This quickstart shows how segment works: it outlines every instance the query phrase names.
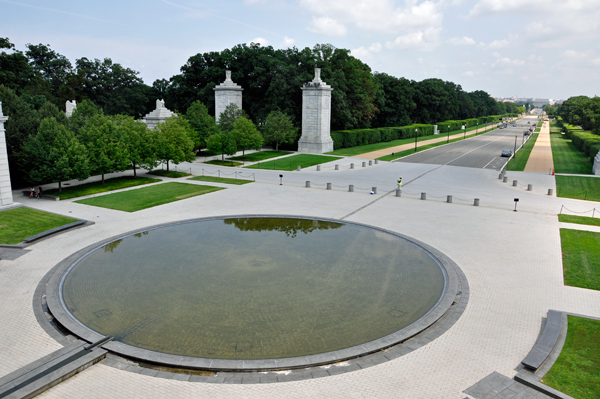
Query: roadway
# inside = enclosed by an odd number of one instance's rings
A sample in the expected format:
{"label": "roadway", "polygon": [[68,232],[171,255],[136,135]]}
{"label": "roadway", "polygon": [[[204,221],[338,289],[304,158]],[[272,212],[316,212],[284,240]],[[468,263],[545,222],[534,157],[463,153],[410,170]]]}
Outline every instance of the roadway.
{"label": "roadway", "polygon": [[[514,151],[515,143],[515,134],[517,137],[517,148],[521,145],[523,138],[523,132],[530,126],[534,125],[537,121],[537,116],[535,117],[527,117],[508,124],[508,127],[504,129],[499,129],[464,140],[448,144],[441,146],[396,160],[395,162],[446,165],[467,167],[500,170],[507,162],[509,158],[500,156],[503,149]],[[526,124],[529,120],[532,124]],[[517,126],[513,127],[514,122]]]}

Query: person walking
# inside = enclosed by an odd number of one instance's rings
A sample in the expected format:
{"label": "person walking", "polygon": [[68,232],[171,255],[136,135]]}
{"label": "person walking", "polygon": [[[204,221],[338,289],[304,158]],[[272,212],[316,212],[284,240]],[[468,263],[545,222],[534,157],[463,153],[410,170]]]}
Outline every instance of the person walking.
{"label": "person walking", "polygon": [[402,177],[399,177],[397,181],[398,187],[398,189],[401,189],[402,185]]}

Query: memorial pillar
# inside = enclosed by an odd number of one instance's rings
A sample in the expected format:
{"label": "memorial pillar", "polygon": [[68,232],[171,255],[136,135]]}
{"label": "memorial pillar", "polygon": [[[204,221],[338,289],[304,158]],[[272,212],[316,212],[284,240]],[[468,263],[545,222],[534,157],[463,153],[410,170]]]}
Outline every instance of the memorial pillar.
{"label": "memorial pillar", "polygon": [[331,103],[331,98],[332,88],[320,79],[320,68],[315,68],[315,76],[313,81],[304,84],[302,88],[303,93],[302,116],[302,135],[298,143],[298,152],[320,154],[333,151],[333,141],[330,135]]}
{"label": "memorial pillar", "polygon": [[231,76],[231,71],[227,70],[226,73],[226,80],[218,86],[213,89],[215,92],[215,119],[218,123],[221,114],[229,104],[236,104],[241,111],[242,107],[242,94],[243,88],[232,81]]}
{"label": "memorial pillar", "polygon": [[12,188],[10,179],[9,166],[7,154],[7,148],[5,131],[4,126],[4,122],[8,121],[8,116],[4,116],[2,110],[2,104],[0,101],[0,206],[5,206],[13,204]]}

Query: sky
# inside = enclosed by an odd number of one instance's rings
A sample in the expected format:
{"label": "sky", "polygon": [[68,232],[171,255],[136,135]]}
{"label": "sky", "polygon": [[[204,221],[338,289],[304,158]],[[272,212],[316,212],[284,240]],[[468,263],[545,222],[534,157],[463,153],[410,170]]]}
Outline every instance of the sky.
{"label": "sky", "polygon": [[215,1],[193,0],[105,0],[101,1],[87,0],[0,0],[0,37],[8,37],[18,50],[26,51],[26,43],[47,45],[73,62],[79,58],[109,58],[140,73],[140,77],[150,86],[154,80],[174,76],[192,55],[212,51],[220,51],[238,44],[254,42],[279,48],[296,47],[303,48],[325,43],[349,50],[376,71],[417,81],[429,78],[438,78],[460,84],[465,91],[483,90],[496,97],[529,97],[563,99],[578,95],[600,95],[600,0],[404,0],[229,0]]}

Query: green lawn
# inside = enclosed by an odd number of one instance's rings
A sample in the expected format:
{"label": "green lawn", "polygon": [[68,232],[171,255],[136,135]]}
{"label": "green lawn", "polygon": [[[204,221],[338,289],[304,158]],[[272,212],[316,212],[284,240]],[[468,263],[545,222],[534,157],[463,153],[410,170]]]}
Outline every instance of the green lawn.
{"label": "green lawn", "polygon": [[168,171],[164,170],[160,169],[162,170],[153,170],[147,174],[161,176],[163,177],[178,178],[192,175],[189,173],[182,172],[176,171]]}
{"label": "green lawn", "polygon": [[561,197],[588,200],[593,201],[600,201],[600,178],[577,176],[556,176],[557,196]]}
{"label": "green lawn", "polygon": [[175,182],[170,182],[143,188],[130,190],[122,192],[76,201],[76,202],[89,205],[124,211],[128,212],[132,212],[188,198],[221,190],[225,188],[210,186],[204,186],[192,184]]}
{"label": "green lawn", "polygon": [[558,216],[559,222],[568,223],[580,224],[587,225],[600,226],[600,218],[571,215],[559,214]]}
{"label": "green lawn", "polygon": [[600,290],[600,233],[568,229],[560,229],[564,278],[565,284],[570,286],[598,290]]}
{"label": "green lawn", "polygon": [[255,162],[264,160],[285,155],[292,153],[288,151],[261,151],[259,152],[251,153],[244,156],[240,156],[228,158],[228,159],[233,160],[251,162]]}
{"label": "green lawn", "polygon": [[539,135],[534,133],[530,138],[516,154],[514,158],[508,163],[505,169],[509,171],[524,171],[526,165],[531,152],[537,139]]}
{"label": "green lawn", "polygon": [[572,316],[568,316],[568,331],[564,346],[557,360],[541,381],[551,387],[577,399],[595,399],[600,398],[600,321]]}
{"label": "green lawn", "polygon": [[229,160],[224,161],[218,160],[212,160],[205,163],[209,164],[223,166],[231,167],[243,165],[243,163],[231,161]]}
{"label": "green lawn", "polygon": [[340,159],[340,157],[336,157],[308,154],[298,154],[279,160],[267,161],[267,162],[255,164],[245,168],[278,170],[285,170],[290,171],[295,170],[299,164],[303,168],[304,168]]}
{"label": "green lawn", "polygon": [[587,156],[580,151],[572,144],[572,140],[566,138],[566,136],[559,133],[552,133],[550,136],[555,173],[580,174],[592,174],[592,164]]}
{"label": "green lawn", "polygon": [[57,189],[48,190],[43,193],[48,194],[58,196],[62,200],[95,194],[105,192],[117,190],[130,187],[152,183],[160,182],[161,180],[157,179],[141,177],[124,176],[110,179],[106,179],[104,185],[100,182],[94,182],[65,187],[63,186],[61,194]]}
{"label": "green lawn", "polygon": [[239,179],[231,178],[227,178],[212,176],[197,176],[187,179],[188,180],[202,181],[213,182],[224,183],[228,184],[241,185],[254,182],[251,180]]}
{"label": "green lawn", "polygon": [[[396,140],[359,146],[335,150],[327,153],[333,155],[350,156],[354,156],[370,152],[393,147],[410,143],[414,143],[414,136],[413,138]],[[417,138],[417,142],[425,141],[444,136],[447,136],[447,132],[442,129],[440,135],[432,135],[420,137]],[[461,130],[450,131],[450,137],[458,135],[464,135],[462,128]],[[472,127],[467,129],[467,133],[471,132],[477,129],[477,127]],[[495,129],[491,129],[485,132],[486,133]],[[485,134],[482,131],[477,134]]]}
{"label": "green lawn", "polygon": [[48,230],[77,221],[77,219],[67,217],[53,214],[25,207],[10,209],[0,212],[0,243],[13,245],[21,242],[23,239]]}

